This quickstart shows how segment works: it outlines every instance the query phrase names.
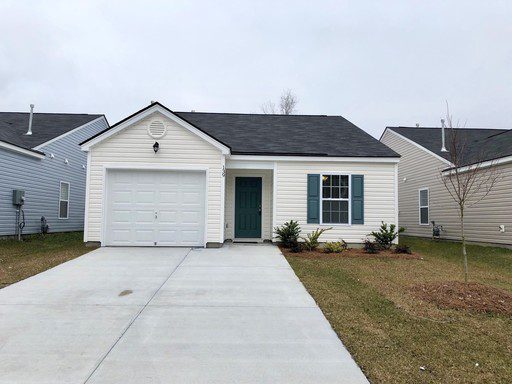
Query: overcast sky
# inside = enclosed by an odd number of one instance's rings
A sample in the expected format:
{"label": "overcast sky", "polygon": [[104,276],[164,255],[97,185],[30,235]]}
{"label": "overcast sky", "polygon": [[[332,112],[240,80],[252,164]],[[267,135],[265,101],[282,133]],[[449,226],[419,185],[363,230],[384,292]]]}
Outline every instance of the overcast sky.
{"label": "overcast sky", "polygon": [[72,112],[105,113],[111,124],[156,100],[172,109],[221,112],[260,112],[260,105],[268,99],[277,100],[283,89],[290,88],[299,98],[298,113],[342,115],[378,138],[385,125],[437,125],[445,112],[445,100],[449,101],[454,116],[471,126],[512,128],[512,1],[506,1],[263,1],[86,1],[74,4],[70,1],[2,1],[0,7],[0,111],[28,111],[28,104],[35,103],[37,112]]}

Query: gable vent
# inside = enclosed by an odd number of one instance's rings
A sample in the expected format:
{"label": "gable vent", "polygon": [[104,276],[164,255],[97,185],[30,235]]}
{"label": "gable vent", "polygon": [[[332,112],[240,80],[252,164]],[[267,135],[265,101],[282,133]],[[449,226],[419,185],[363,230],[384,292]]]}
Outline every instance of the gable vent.
{"label": "gable vent", "polygon": [[163,137],[166,133],[166,128],[163,122],[159,120],[155,120],[150,123],[150,124],[148,128],[148,134],[153,138],[158,139]]}

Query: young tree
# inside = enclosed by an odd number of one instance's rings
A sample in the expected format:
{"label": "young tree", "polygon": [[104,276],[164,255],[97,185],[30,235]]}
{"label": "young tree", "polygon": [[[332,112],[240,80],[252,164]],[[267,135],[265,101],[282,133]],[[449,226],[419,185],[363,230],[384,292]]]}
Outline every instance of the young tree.
{"label": "young tree", "polygon": [[270,100],[261,105],[261,109],[264,114],[279,114],[288,115],[292,114],[296,111],[296,107],[298,103],[298,98],[294,95],[290,89],[283,91],[283,92],[280,98],[279,106],[278,107]]}
{"label": "young tree", "polygon": [[[479,144],[480,149],[468,146],[467,138],[460,130],[458,124],[454,127],[452,118],[447,104],[447,114],[446,119],[448,135],[447,145],[449,154],[449,159],[453,165],[449,170],[441,171],[441,179],[447,191],[457,205],[460,227],[460,238],[461,240],[465,282],[468,283],[468,266],[466,246],[465,227],[465,214],[467,209],[481,202],[491,191],[497,182],[500,176],[493,161],[485,161],[485,145]],[[441,120],[444,127],[445,121]]]}

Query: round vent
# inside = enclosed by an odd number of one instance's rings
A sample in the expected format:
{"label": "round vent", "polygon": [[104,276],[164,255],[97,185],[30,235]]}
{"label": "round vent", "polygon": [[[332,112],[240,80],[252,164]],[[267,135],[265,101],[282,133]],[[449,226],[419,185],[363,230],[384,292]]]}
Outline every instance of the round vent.
{"label": "round vent", "polygon": [[159,120],[155,120],[150,123],[150,124],[148,128],[148,133],[151,137],[156,139],[161,138],[166,134],[166,128],[163,122]]}

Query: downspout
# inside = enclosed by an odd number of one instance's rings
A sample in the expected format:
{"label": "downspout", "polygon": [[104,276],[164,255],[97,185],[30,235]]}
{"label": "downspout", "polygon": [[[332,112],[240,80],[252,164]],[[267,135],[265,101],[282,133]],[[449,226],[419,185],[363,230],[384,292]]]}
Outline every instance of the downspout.
{"label": "downspout", "polygon": [[448,152],[448,151],[445,146],[445,120],[443,119],[441,119],[442,129],[442,145],[441,152]]}

